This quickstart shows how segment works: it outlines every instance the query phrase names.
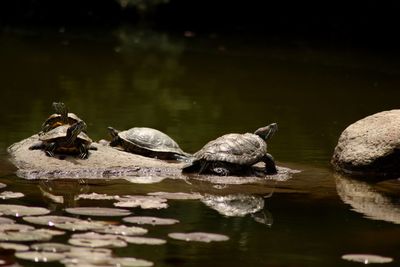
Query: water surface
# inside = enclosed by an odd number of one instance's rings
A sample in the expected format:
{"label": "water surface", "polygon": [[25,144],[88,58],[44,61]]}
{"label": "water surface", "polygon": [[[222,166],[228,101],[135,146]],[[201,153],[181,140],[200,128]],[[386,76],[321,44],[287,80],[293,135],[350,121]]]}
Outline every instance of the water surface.
{"label": "water surface", "polygon": [[[160,191],[175,192],[195,192],[214,195],[253,195],[264,199],[263,215],[266,220],[260,224],[253,216],[231,217],[220,214],[198,200],[168,200],[169,208],[157,210],[131,209],[135,214],[180,219],[180,224],[163,227],[149,227],[150,236],[168,239],[166,245],[156,247],[135,245],[113,250],[117,256],[131,256],[152,261],[157,266],[336,266],[358,265],[341,260],[341,255],[349,253],[370,253],[394,258],[394,262],[386,266],[398,266],[398,248],[400,244],[398,181],[388,181],[375,184],[361,182],[338,176],[331,171],[329,160],[340,133],[350,123],[373,113],[398,107],[400,68],[396,56],[352,48],[310,44],[306,42],[282,43],[257,38],[224,36],[214,34],[182,35],[121,27],[115,30],[93,31],[62,29],[10,30],[0,34],[0,69],[2,100],[0,122],[0,182],[7,184],[10,191],[22,192],[27,196],[17,200],[2,200],[0,202],[47,207],[55,214],[64,215],[64,207],[96,205],[111,207],[111,201],[73,200],[73,194],[96,192],[114,195],[143,194]],[[154,127],[169,134],[188,152],[195,152],[210,140],[229,132],[250,132],[272,122],[279,122],[279,131],[269,143],[269,150],[281,166],[302,170],[287,182],[272,182],[265,185],[215,185],[204,182],[166,179],[155,184],[133,184],[123,180],[67,182],[26,181],[15,176],[14,169],[7,160],[6,148],[11,144],[36,133],[44,119],[52,112],[50,103],[61,99],[88,124],[88,132],[95,141],[107,137],[106,126],[124,129],[136,126]],[[167,238],[169,232],[203,231],[228,235],[231,241],[211,244],[185,243]],[[53,194],[64,197],[64,204],[56,203],[42,194],[50,188]],[[31,262],[20,261],[25,266],[37,266]],[[57,241],[66,242],[67,237],[60,237]]]}

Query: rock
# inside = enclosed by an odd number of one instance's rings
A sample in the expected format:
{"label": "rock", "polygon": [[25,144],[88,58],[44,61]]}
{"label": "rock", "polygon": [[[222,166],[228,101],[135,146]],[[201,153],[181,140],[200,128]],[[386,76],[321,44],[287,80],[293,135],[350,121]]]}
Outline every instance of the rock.
{"label": "rock", "polygon": [[360,120],[349,126],[344,130],[340,137],[332,158],[331,162],[336,171],[355,176],[382,178],[394,178],[400,176],[400,110],[391,110],[382,112],[372,115]]}
{"label": "rock", "polygon": [[103,144],[93,143],[97,150],[90,150],[88,159],[82,160],[75,156],[65,155],[56,155],[56,157],[49,157],[41,150],[29,150],[30,146],[38,141],[38,135],[34,135],[30,137],[14,144],[9,147],[8,151],[11,156],[11,160],[18,169],[16,174],[20,177],[28,179],[49,178],[108,178],[133,175],[142,176],[159,176],[160,174],[173,177],[181,174],[180,170],[184,163],[173,163],[159,160],[121,151]]}
{"label": "rock", "polygon": [[[90,150],[88,159],[81,159],[75,156],[67,155],[56,155],[56,157],[49,157],[41,150],[29,150],[30,146],[38,141],[38,135],[34,135],[12,145],[8,148],[8,152],[11,156],[10,160],[17,168],[16,174],[20,177],[28,179],[59,178],[86,178],[90,179],[140,177],[165,177],[184,180],[189,178],[207,181],[211,183],[237,184],[254,183],[258,183],[262,184],[272,180],[284,181],[290,178],[292,174],[298,172],[284,167],[278,167],[278,174],[258,177],[240,177],[228,176],[222,177],[210,175],[201,175],[197,174],[187,175],[182,175],[181,170],[185,163],[173,161],[167,161],[141,156],[110,147],[107,142],[93,143],[97,150]],[[261,169],[260,165],[253,168]]]}

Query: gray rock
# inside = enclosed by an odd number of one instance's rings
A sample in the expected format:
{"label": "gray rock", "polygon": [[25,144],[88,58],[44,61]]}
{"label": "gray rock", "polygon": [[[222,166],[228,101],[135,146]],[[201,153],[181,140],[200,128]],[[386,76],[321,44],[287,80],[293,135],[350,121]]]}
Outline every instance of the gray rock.
{"label": "gray rock", "polygon": [[400,110],[391,110],[382,112],[372,115],[360,120],[349,126],[344,130],[340,137],[332,158],[331,162],[335,170],[355,176],[389,178],[400,177]]}
{"label": "gray rock", "polygon": [[[189,177],[193,179],[201,180],[219,184],[242,184],[251,183],[264,184],[271,180],[284,181],[291,178],[292,174],[299,172],[285,167],[277,167],[278,173],[274,175],[261,175],[258,177],[242,177],[228,176],[222,177],[210,175],[182,175],[181,170],[186,163],[165,161],[146,157],[126,152],[109,146],[104,140],[98,143],[92,143],[98,150],[90,150],[88,159],[81,159],[76,156],[66,155],[56,155],[56,157],[49,157],[41,150],[29,150],[30,146],[38,141],[38,135],[34,135],[12,145],[8,149],[11,161],[17,168],[16,174],[21,178],[30,179],[77,178],[75,179],[84,178],[92,179],[111,178],[144,177],[166,177],[172,179],[180,179],[185,180]],[[256,166],[253,168],[262,169],[262,166]]]}
{"label": "gray rock", "polygon": [[8,152],[11,156],[12,163],[18,168],[17,176],[28,179],[51,178],[109,178],[134,175],[145,176],[158,176],[162,175],[172,177],[180,175],[180,170],[184,163],[173,163],[145,157],[117,150],[104,144],[94,143],[98,150],[94,151],[90,150],[88,159],[83,160],[75,156],[65,155],[56,155],[56,157],[49,157],[41,150],[29,150],[30,146],[38,141],[38,135],[34,135],[30,137],[14,144],[8,148]]}

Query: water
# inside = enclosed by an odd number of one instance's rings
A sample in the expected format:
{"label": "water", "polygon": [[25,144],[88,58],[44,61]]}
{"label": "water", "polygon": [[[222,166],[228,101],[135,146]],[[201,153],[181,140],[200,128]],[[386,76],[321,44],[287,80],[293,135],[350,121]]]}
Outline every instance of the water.
{"label": "water", "polygon": [[[153,262],[158,266],[348,266],[356,264],[342,260],[341,255],[349,253],[366,253],[392,257],[395,262],[386,266],[398,266],[398,249],[400,245],[398,181],[388,181],[375,184],[364,183],[337,176],[331,171],[329,160],[340,133],[350,123],[373,113],[398,107],[400,67],[396,55],[331,45],[317,45],[304,42],[287,43],[254,38],[200,34],[189,38],[182,35],[121,27],[110,30],[37,29],[4,31],[0,36],[0,71],[2,100],[0,122],[2,130],[0,134],[0,182],[7,184],[6,190],[25,193],[26,197],[16,200],[2,200],[0,202],[46,207],[55,214],[64,215],[64,207],[96,205],[112,208],[112,201],[74,200],[70,195],[95,192],[114,195],[143,194],[160,191],[175,192],[195,192],[214,195],[252,195],[264,199],[264,205],[259,216],[230,217],[222,215],[198,200],[169,200],[167,209],[154,210],[130,209],[137,215],[175,218],[182,222],[172,226],[148,227],[151,237],[167,238],[168,244],[160,246],[131,245],[113,250],[115,255],[142,258]],[[281,166],[302,170],[287,182],[274,182],[264,185],[239,185],[219,186],[197,181],[164,180],[153,184],[132,184],[123,180],[67,182],[45,182],[27,181],[14,176],[14,169],[7,160],[6,147],[35,133],[51,111],[51,102],[61,99],[88,124],[88,132],[95,141],[107,137],[106,126],[124,129],[136,126],[154,127],[169,134],[188,152],[194,152],[208,141],[225,133],[252,131],[271,122],[279,122],[279,131],[269,143],[269,150]],[[231,241],[211,244],[189,243],[168,239],[167,233],[198,231],[226,234]],[[53,194],[64,197],[65,204],[57,203],[44,196],[42,191],[51,189]],[[38,266],[27,261],[17,260],[25,266]],[[55,241],[66,242],[68,237],[57,237]]]}

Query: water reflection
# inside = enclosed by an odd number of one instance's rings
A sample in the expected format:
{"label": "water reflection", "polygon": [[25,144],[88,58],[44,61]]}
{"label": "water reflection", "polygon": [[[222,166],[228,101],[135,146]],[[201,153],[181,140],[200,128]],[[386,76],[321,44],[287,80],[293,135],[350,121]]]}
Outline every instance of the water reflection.
{"label": "water reflection", "polygon": [[266,225],[271,226],[273,222],[272,214],[268,211],[264,209],[264,198],[259,196],[242,194],[234,194],[225,196],[215,195],[205,195],[200,201],[210,208],[215,210],[222,215],[229,217],[243,217],[250,214],[255,221]]}
{"label": "water reflection", "polygon": [[398,194],[397,196],[391,195],[378,189],[377,185],[370,183],[346,177],[339,175],[335,176],[336,181],[337,193],[343,201],[351,206],[353,210],[362,214],[368,218],[376,220],[381,220],[398,224],[400,224],[400,206]]}

